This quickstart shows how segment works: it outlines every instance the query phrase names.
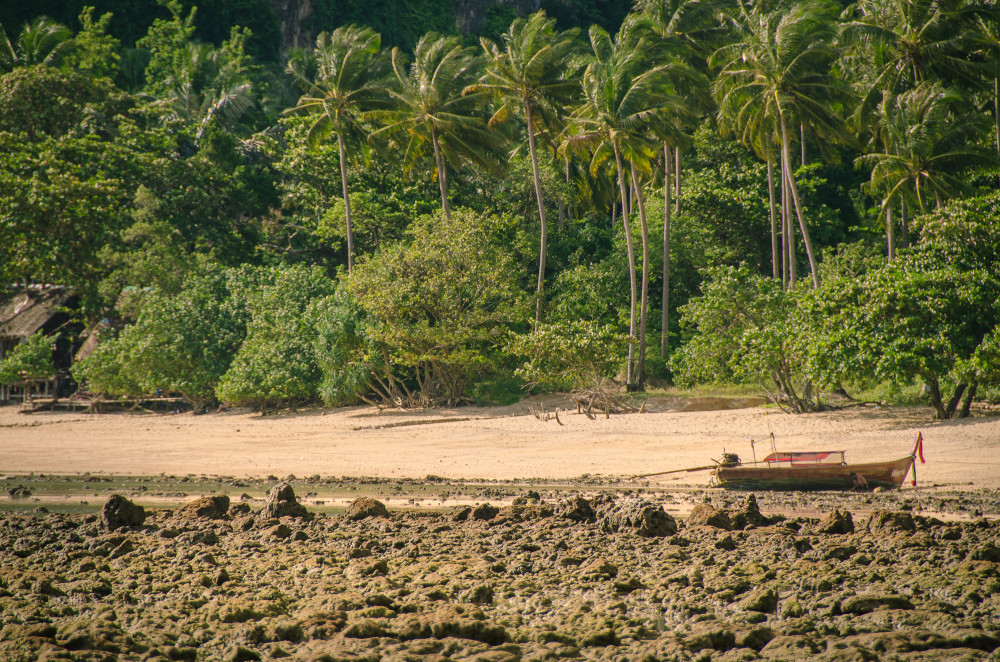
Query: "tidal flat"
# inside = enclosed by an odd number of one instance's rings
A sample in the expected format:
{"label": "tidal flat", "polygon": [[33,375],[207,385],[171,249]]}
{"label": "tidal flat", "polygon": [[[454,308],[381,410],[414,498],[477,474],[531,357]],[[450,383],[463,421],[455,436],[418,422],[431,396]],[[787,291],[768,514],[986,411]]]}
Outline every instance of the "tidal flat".
{"label": "tidal flat", "polygon": [[920,490],[857,494],[745,493],[706,489],[674,490],[587,477],[557,484],[490,481],[345,479],[341,478],[6,476],[0,513],[0,656],[1,660],[700,660],[1000,660],[1000,494],[995,490]]}

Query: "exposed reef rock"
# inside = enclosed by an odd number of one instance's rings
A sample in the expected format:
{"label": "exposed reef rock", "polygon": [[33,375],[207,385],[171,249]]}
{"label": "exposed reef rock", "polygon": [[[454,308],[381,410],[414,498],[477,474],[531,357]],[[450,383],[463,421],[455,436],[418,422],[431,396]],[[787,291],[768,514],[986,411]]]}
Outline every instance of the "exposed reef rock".
{"label": "exposed reef rock", "polygon": [[[32,512],[0,513],[0,660],[445,660],[537,661],[566,659],[675,660],[995,660],[1000,653],[1000,528],[995,520],[950,520],[897,509],[900,501],[878,495],[834,498],[837,506],[816,517],[791,516],[789,508],[828,497],[715,495],[636,495],[625,490],[551,494],[512,505],[463,507],[435,512],[391,509],[371,497],[358,498],[344,514],[308,514],[288,484],[273,486],[263,509],[237,513],[220,496],[196,500],[176,510],[143,510],[120,495],[112,496],[99,516]],[[663,508],[680,500],[691,515],[672,517]],[[845,503],[867,505],[865,512],[847,510]]]}

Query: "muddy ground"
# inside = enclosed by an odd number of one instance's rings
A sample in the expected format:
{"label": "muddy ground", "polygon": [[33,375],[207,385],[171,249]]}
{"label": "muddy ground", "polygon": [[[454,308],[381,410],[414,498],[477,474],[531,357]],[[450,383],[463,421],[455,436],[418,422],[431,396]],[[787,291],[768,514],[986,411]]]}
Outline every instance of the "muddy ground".
{"label": "muddy ground", "polygon": [[929,488],[865,494],[755,494],[707,489],[673,489],[591,476],[561,483],[337,478],[160,476],[155,477],[53,476],[33,474],[4,477],[0,518],[0,660],[640,660],[1000,660],[1000,492],[994,489]]}

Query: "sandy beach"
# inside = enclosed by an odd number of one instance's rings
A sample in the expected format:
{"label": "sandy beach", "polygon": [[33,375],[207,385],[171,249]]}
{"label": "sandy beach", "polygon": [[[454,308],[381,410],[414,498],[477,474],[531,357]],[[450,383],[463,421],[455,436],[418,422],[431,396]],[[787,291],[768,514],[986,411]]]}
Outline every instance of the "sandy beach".
{"label": "sandy beach", "polygon": [[[96,414],[57,412],[21,414],[15,406],[0,407],[0,471],[11,473],[97,473],[138,475],[179,474],[246,476],[374,476],[390,478],[422,478],[431,475],[448,478],[519,479],[535,478],[566,479],[589,474],[619,477],[709,465],[725,449],[747,459],[769,453],[771,431],[781,450],[845,450],[849,462],[885,460],[909,454],[917,431],[923,432],[926,464],[918,465],[918,483],[961,488],[1000,488],[1000,416],[983,413],[962,421],[934,422],[930,409],[860,407],[796,416],[749,400],[650,398],[643,413],[591,418],[577,411],[568,398],[549,396],[530,399],[508,407],[407,411],[380,410],[369,406],[265,416],[243,410],[203,415],[130,413]],[[708,471],[668,475],[658,479],[667,485],[706,485]]]}

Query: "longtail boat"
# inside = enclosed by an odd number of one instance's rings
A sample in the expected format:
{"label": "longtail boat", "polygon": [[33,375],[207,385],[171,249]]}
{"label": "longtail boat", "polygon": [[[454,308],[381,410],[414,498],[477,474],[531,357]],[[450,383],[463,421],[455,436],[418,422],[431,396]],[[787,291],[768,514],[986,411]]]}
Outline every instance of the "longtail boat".
{"label": "longtail boat", "polygon": [[886,489],[899,489],[909,473],[913,473],[912,483],[916,486],[916,458],[924,463],[922,434],[918,433],[913,449],[909,455],[895,460],[857,464],[847,464],[844,451],[786,452],[774,451],[760,462],[743,463],[737,455],[724,452],[722,460],[717,463],[714,474],[714,482],[725,489],[751,490],[870,490],[879,487]]}

